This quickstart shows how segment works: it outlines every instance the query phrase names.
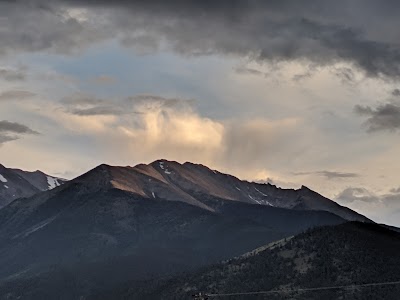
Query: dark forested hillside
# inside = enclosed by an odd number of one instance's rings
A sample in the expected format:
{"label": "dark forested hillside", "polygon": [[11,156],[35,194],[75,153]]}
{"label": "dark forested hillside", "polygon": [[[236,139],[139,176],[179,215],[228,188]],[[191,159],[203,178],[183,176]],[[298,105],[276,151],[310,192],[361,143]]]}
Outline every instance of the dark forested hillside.
{"label": "dark forested hillside", "polygon": [[400,291],[400,285],[377,286],[358,288],[295,292],[288,291],[302,288],[307,288],[388,282],[400,280],[400,234],[375,224],[347,223],[341,225],[312,229],[294,237],[277,242],[236,259],[232,259],[221,264],[206,268],[201,271],[161,282],[132,283],[103,295],[104,299],[111,299],[112,296],[123,299],[139,299],[143,298],[162,299],[189,299],[192,294],[199,291],[213,294],[281,290],[283,292],[264,295],[231,296],[217,299],[394,299],[399,299]]}

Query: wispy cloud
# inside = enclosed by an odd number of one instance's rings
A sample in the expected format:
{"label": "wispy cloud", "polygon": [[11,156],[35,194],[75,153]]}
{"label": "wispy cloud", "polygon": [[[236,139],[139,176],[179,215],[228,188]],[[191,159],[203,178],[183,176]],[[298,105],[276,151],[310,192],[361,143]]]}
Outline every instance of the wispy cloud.
{"label": "wispy cloud", "polygon": [[17,100],[22,100],[34,97],[36,94],[32,92],[23,90],[11,90],[7,91],[0,93],[0,101]]}
{"label": "wispy cloud", "polygon": [[324,177],[328,179],[334,179],[353,178],[359,177],[361,176],[357,173],[345,172],[332,171],[322,170],[324,171],[304,172],[297,172],[291,173],[296,176],[311,175],[315,175]]}
{"label": "wispy cloud", "polygon": [[39,133],[31,129],[27,126],[16,122],[10,122],[6,120],[2,120],[4,121],[0,121],[0,132],[5,132],[23,134],[39,134]]}
{"label": "wispy cloud", "polygon": [[100,98],[90,95],[75,95],[70,97],[66,98],[61,101],[64,107],[64,111],[71,114],[79,116],[120,116],[132,114],[141,114],[146,113],[150,110],[158,110],[163,108],[182,107],[186,106],[190,107],[195,100],[175,98],[169,98],[153,95],[136,95],[121,99],[106,99]]}
{"label": "wispy cloud", "polygon": [[0,120],[0,145],[6,142],[7,142],[19,139],[21,135],[28,134],[38,135],[39,133],[36,131],[23,124],[15,122],[11,122],[6,120],[2,120],[1,122]]}

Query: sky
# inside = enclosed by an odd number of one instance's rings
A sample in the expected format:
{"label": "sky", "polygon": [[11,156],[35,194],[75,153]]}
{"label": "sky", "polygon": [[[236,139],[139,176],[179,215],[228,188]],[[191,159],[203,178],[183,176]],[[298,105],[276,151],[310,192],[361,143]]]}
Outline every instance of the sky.
{"label": "sky", "polygon": [[164,159],[201,163],[243,179],[270,182],[282,187],[297,188],[304,185],[379,222],[400,226],[400,36],[399,1],[341,0],[336,1],[318,0],[299,1],[281,0],[158,1],[30,0],[0,0],[0,164],[32,171],[39,169],[50,174],[70,179],[102,163],[124,166]]}

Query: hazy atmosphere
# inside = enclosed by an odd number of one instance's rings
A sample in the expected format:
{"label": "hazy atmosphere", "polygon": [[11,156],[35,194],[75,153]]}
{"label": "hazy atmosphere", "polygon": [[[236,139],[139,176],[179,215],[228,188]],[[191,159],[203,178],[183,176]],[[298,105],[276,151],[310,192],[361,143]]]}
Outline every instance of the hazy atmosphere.
{"label": "hazy atmosphere", "polygon": [[352,1],[150,1],[87,1],[71,0],[47,1],[2,1],[0,7],[0,162],[6,166],[28,170],[39,170],[68,180],[101,164],[128,166],[164,159],[200,163],[247,180],[270,182],[279,186],[297,188],[304,185],[378,222],[400,226],[400,138],[400,34],[399,1],[356,0]]}

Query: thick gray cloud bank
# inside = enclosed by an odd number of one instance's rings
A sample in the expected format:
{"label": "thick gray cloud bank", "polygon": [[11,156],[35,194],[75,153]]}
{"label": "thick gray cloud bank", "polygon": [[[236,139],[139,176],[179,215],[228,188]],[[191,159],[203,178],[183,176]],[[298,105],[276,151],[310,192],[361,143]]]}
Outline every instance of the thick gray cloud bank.
{"label": "thick gray cloud bank", "polygon": [[396,78],[400,76],[400,51],[399,36],[400,20],[395,12],[399,11],[400,5],[398,1],[347,0],[332,1],[324,0],[296,1],[292,0],[270,1],[253,0],[215,1],[160,1],[89,1],[70,0],[48,1],[33,0],[29,1],[0,1],[1,52],[6,54],[16,50],[23,51],[40,51],[45,50],[61,53],[70,53],[102,40],[117,37],[124,45],[135,48],[141,52],[154,51],[166,45],[179,53],[186,55],[202,55],[215,54],[244,56],[259,61],[269,61],[276,62],[296,60],[302,60],[320,65],[328,65],[342,61],[348,62],[362,70],[369,76],[375,77]]}

